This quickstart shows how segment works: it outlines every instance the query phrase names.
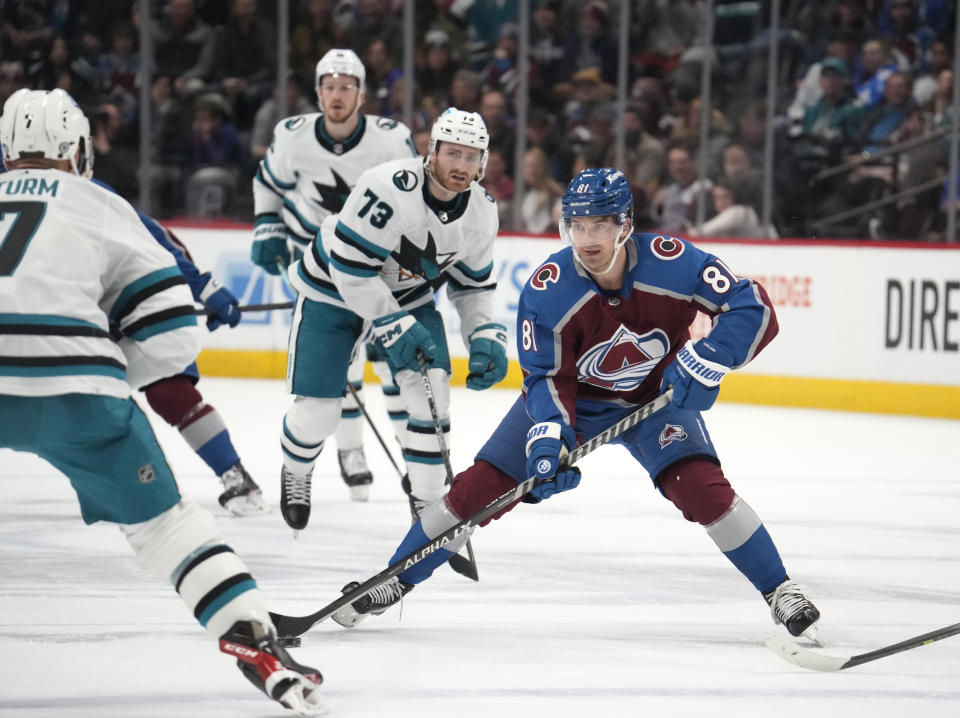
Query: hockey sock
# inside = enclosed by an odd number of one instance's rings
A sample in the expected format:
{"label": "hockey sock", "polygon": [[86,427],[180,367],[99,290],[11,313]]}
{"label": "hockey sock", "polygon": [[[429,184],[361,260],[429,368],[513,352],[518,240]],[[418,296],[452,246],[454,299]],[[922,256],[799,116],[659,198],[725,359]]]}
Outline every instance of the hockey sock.
{"label": "hockey sock", "polygon": [[[363,437],[364,419],[358,403],[353,394],[347,389],[344,394],[341,410],[340,420],[334,434],[334,439],[338,450],[348,450],[362,448],[363,444]],[[362,382],[351,382],[350,383],[362,402]]]}

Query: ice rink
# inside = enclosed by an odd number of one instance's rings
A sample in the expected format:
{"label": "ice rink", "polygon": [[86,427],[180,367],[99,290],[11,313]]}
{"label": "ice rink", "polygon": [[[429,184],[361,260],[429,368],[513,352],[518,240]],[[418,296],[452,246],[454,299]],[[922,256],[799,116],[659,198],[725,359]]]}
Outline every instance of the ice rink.
{"label": "ice rink", "polygon": [[[785,663],[762,645],[775,628],[760,596],[722,556],[699,526],[686,523],[620,447],[604,447],[584,460],[581,487],[536,506],[523,506],[473,536],[481,580],[475,584],[444,567],[396,608],[349,631],[327,621],[306,634],[295,658],[322,670],[332,717],[495,718],[732,717],[738,718],[960,716],[960,636],[837,673],[813,673]],[[960,621],[960,421],[753,407],[721,403],[707,414],[707,423],[733,485],[760,515],[777,543],[792,577],[805,585],[821,611],[826,654],[858,654]],[[35,458],[0,449],[0,716],[118,717],[292,716],[257,692],[204,634],[169,585],[154,580],[136,565],[126,541],[113,525],[84,526],[67,480]],[[184,492],[215,512],[225,539],[243,556],[275,612],[311,614],[335,598],[343,584],[381,571],[410,520],[397,475],[368,430],[367,455],[376,476],[369,504],[351,503],[328,445],[315,474],[311,524],[296,540],[279,515],[280,420],[289,402],[281,381],[203,379],[198,387],[226,420],[243,461],[274,507],[270,516],[232,519],[216,503],[220,483],[174,431],[153,421]],[[477,393],[455,388],[452,399],[454,470],[463,470],[515,396],[509,389]],[[375,384],[364,397],[383,434],[390,433]]]}

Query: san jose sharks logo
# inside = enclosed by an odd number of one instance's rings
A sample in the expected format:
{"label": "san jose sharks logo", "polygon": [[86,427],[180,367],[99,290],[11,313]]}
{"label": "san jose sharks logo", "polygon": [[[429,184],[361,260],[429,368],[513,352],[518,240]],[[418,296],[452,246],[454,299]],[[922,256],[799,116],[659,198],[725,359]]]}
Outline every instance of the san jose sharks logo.
{"label": "san jose sharks logo", "polygon": [[435,240],[428,230],[425,246],[422,248],[402,234],[399,249],[391,254],[400,267],[399,275],[400,281],[407,279],[421,278],[438,287],[443,281],[442,276],[446,268],[456,260],[456,252],[438,253]]}
{"label": "san jose sharks logo", "polygon": [[594,345],[581,355],[577,363],[580,379],[595,386],[614,391],[630,391],[638,387],[667,352],[669,348],[669,341],[665,332],[659,329],[655,329],[642,335],[632,332],[621,324],[612,338]]}
{"label": "san jose sharks logo", "polygon": [[334,184],[330,185],[325,185],[315,181],[313,183],[320,196],[318,201],[315,197],[313,201],[317,203],[322,207],[332,213],[339,213],[342,209],[349,194],[351,188],[339,174],[331,168],[331,173],[334,179]]}

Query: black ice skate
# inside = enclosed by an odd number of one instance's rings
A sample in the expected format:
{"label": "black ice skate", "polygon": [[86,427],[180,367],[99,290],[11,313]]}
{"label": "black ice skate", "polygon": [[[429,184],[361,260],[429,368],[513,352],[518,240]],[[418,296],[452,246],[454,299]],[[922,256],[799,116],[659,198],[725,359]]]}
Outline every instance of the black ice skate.
{"label": "black ice skate", "polygon": [[352,501],[366,502],[369,498],[370,486],[373,481],[373,476],[366,463],[364,452],[362,448],[338,450],[338,458],[341,476],[345,484],[349,487]]}
{"label": "black ice skate", "polygon": [[295,475],[283,467],[281,473],[281,512],[286,523],[295,530],[302,530],[307,526],[310,514],[312,470],[304,477]]}
{"label": "black ice skate", "polygon": [[267,509],[261,490],[239,462],[222,474],[220,478],[225,489],[218,498],[219,504],[237,516],[246,516],[265,513]]}
{"label": "black ice skate", "polygon": [[788,578],[771,592],[765,593],[764,597],[771,609],[771,614],[775,623],[784,625],[790,634],[795,637],[802,637],[816,646],[822,647],[823,643],[819,635],[817,623],[820,617],[820,612],[808,598],[804,595],[800,586]]}
{"label": "black ice skate", "polygon": [[[333,620],[342,626],[350,629],[369,615],[379,615],[383,613],[391,606],[397,603],[415,587],[411,584],[405,583],[393,577],[386,582],[378,586],[362,597],[343,607],[332,615]],[[343,587],[342,592],[347,594],[361,584],[355,581],[349,583]]]}
{"label": "black ice skate", "polygon": [[318,690],[323,681],[322,674],[316,669],[298,664],[279,643],[272,630],[256,621],[238,621],[220,639],[220,651],[236,658],[238,667],[251,683],[272,699],[287,708],[308,716],[325,714],[328,710]]}

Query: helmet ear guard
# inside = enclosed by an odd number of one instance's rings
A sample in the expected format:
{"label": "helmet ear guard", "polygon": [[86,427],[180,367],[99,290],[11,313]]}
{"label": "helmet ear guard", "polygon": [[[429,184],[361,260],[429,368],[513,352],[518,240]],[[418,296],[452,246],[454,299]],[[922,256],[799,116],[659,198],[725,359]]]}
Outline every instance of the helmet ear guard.
{"label": "helmet ear guard", "polygon": [[3,153],[4,161],[21,159],[24,154],[39,154],[47,160],[69,160],[75,173],[89,178],[92,174],[93,158],[93,146],[89,121],[72,97],[61,88],[50,91],[20,89],[6,100],[0,120],[0,143]]}
{"label": "helmet ear guard", "polygon": [[484,175],[488,157],[489,137],[485,123],[479,113],[460,110],[454,107],[450,107],[443,112],[433,125],[428,147],[428,158],[434,155],[441,141],[479,149],[481,153],[481,160],[476,181],[481,181]]}

